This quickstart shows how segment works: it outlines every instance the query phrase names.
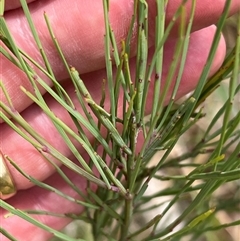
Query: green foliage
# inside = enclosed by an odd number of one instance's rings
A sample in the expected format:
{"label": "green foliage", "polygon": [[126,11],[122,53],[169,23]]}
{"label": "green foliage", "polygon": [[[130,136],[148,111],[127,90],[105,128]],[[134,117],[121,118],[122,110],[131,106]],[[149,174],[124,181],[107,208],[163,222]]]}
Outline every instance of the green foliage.
{"label": "green foliage", "polygon": [[[215,236],[213,231],[230,226],[239,225],[239,220],[223,224],[218,221],[218,212],[229,209],[228,205],[224,205],[215,193],[225,185],[236,182],[240,177],[239,155],[240,145],[239,141],[240,133],[239,129],[240,115],[237,97],[240,89],[239,77],[240,39],[239,34],[235,46],[215,75],[208,79],[208,75],[228,12],[230,1],[226,1],[224,12],[218,22],[215,37],[206,63],[194,92],[187,98],[179,102],[175,100],[185,64],[196,1],[192,1],[190,20],[187,23],[184,2],[176,12],[171,21],[165,29],[165,8],[168,1],[157,1],[157,6],[155,52],[148,66],[148,4],[143,0],[134,0],[134,11],[128,37],[122,43],[122,51],[118,51],[108,15],[109,5],[108,0],[103,0],[105,24],[105,43],[107,84],[103,86],[101,104],[95,101],[75,68],[69,66],[56,39],[46,13],[44,16],[54,44],[68,72],[75,89],[78,100],[85,114],[81,115],[76,109],[71,99],[54,75],[39,38],[26,3],[20,0],[33,35],[45,64],[44,68],[18,48],[7,26],[3,15],[0,20],[1,32],[1,40],[4,44],[1,53],[19,68],[25,72],[34,90],[34,95],[22,87],[22,91],[48,116],[80,164],[78,166],[44,140],[22,117],[20,113],[13,112],[11,100],[2,82],[1,87],[8,101],[8,105],[1,102],[2,118],[11,128],[28,141],[54,166],[59,174],[82,198],[77,200],[44,183],[33,178],[26,173],[8,156],[10,163],[24,176],[36,185],[54,192],[70,201],[86,207],[81,217],[71,214],[67,214],[70,218],[82,220],[95,240],[142,240],[147,241],[162,240],[200,240],[199,237],[204,237],[208,240]],[[228,92],[220,107],[207,126],[201,128],[197,125],[205,117],[203,104],[226,78],[229,78]],[[32,217],[32,213],[65,217],[65,214],[58,214],[40,210],[36,211],[16,209],[1,199],[1,206],[12,215],[16,215],[51,233],[60,240],[76,240],[43,224]],[[165,85],[161,87],[164,45],[178,17],[180,22],[178,40]],[[52,112],[49,108],[39,90],[39,85],[45,89],[69,114],[76,126],[78,133],[74,132]],[[89,187],[86,194],[76,187],[60,168],[54,164],[53,158],[83,177],[90,183],[94,183],[99,187],[94,193]],[[135,20],[138,24],[137,51],[135,79],[130,75],[129,57],[131,52],[130,43]],[[191,149],[187,148],[178,157],[171,155],[195,127],[199,132],[192,144]],[[29,63],[36,67],[52,81],[54,89],[49,87],[35,72]],[[148,120],[144,117],[148,98],[153,98],[152,111]],[[88,155],[90,161],[83,158],[73,143],[73,139],[82,146]],[[176,73],[177,77],[169,104],[165,106],[168,91]],[[176,212],[175,218],[164,226],[160,220],[172,212]],[[149,219],[139,227],[133,225],[138,215],[145,216]],[[154,187],[155,191],[149,195],[147,191],[152,181],[158,181],[164,188]],[[153,97],[149,96],[149,81],[154,72],[155,77]],[[103,109],[106,91],[110,94],[110,110]],[[232,209],[237,210],[239,194],[226,201],[232,202]],[[165,207],[158,213],[159,208],[163,205],[152,200],[168,197]],[[144,140],[138,153],[137,150],[139,131],[143,132]],[[118,102],[124,106],[123,116],[119,116],[117,110]],[[90,143],[85,130],[95,137],[94,143]],[[16,240],[5,230],[0,230],[11,240]],[[154,164],[152,158],[157,152],[161,154]],[[106,138],[101,135],[102,126],[107,130]],[[155,216],[149,217],[150,210],[155,210]],[[240,33],[240,16],[236,27]],[[113,59],[116,66],[116,74],[113,73]],[[83,235],[80,240],[91,240]],[[99,152],[99,147],[103,147],[103,153]],[[98,173],[92,172],[94,167]],[[119,97],[121,91],[124,97]],[[208,231],[212,231],[210,237]]]}

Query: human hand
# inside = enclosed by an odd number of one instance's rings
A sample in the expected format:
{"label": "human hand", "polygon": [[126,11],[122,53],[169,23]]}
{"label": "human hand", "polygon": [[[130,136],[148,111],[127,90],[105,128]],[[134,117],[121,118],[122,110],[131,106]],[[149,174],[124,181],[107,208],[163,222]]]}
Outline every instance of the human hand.
{"label": "human hand", "polygon": [[[37,27],[44,47],[47,53],[57,77],[63,84],[68,93],[72,93],[73,101],[77,104],[72,86],[52,44],[43,18],[44,10],[49,17],[55,33],[69,64],[73,65],[80,73],[95,100],[100,100],[101,80],[106,77],[104,69],[105,64],[103,39],[104,29],[101,1],[82,3],[77,0],[71,0],[71,9],[67,12],[69,1],[59,0],[55,1],[35,1],[29,5],[33,19]],[[197,4],[193,30],[200,30],[192,33],[187,61],[178,95],[180,97],[192,90],[196,85],[207,58],[216,27],[210,25],[216,22],[220,15],[224,6],[224,1],[211,1],[203,0]],[[30,125],[65,156],[71,157],[71,153],[62,140],[50,121],[36,105],[31,103],[30,99],[23,94],[19,88],[22,84],[27,90],[32,88],[24,74],[0,55],[2,68],[2,79],[11,97],[16,110],[20,112]],[[54,168],[40,156],[38,152],[19,136],[6,124],[2,123],[0,128],[1,132],[1,151],[9,156],[28,174],[39,180],[45,180],[49,184],[75,198],[79,198],[76,193],[65,184],[54,172]],[[44,209],[62,213],[80,213],[83,207],[69,202],[52,193],[46,191],[37,187],[33,187],[31,183],[9,165],[9,169],[15,182],[18,191],[16,195],[7,201],[16,208],[25,210]],[[34,45],[21,9],[17,9],[19,1],[10,1],[6,7],[9,11],[5,13],[8,24],[19,46],[34,58],[41,63],[41,59]],[[5,219],[6,211],[1,209],[0,218],[2,227],[12,234],[19,240],[46,240],[50,234],[42,231],[29,223],[15,216]],[[118,41],[119,42],[126,37],[132,14],[132,3],[125,1],[111,1],[110,20]],[[46,93],[45,98],[52,111],[70,127],[75,128],[67,113]],[[60,229],[68,223],[70,219],[60,219],[47,216],[38,216],[37,218],[47,225],[56,229]],[[164,82],[169,64],[172,60],[173,48],[175,41],[174,31],[166,46],[164,60],[165,75],[162,76]],[[220,67],[225,55],[225,41],[222,37],[211,70],[211,75]],[[83,190],[86,186],[86,180],[63,167],[64,172]],[[171,0],[168,6],[167,13],[168,22],[181,1]],[[150,22],[154,23],[154,1],[149,1],[150,15]],[[239,0],[232,0],[231,13],[235,12],[240,8]],[[153,42],[154,24],[150,24],[150,42]],[[1,241],[5,239],[1,235]],[[121,106],[118,111],[121,113]]]}

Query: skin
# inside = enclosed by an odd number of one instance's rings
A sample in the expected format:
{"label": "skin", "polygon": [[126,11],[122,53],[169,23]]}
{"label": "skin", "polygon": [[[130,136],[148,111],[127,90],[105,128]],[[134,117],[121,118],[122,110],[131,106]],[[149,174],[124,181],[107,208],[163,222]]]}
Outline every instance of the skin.
{"label": "skin", "polygon": [[[69,0],[43,0],[41,1],[28,1],[32,16],[38,30],[43,46],[46,51],[58,80],[63,84],[65,89],[72,97],[79,111],[82,112],[77,103],[74,91],[51,42],[43,17],[43,10],[47,13],[57,38],[69,64],[77,68],[96,102],[101,98],[99,91],[102,79],[106,77],[104,66],[104,49],[103,40],[104,28],[102,8],[102,1],[87,1],[83,2],[76,0],[71,0],[71,10],[64,11],[69,8]],[[220,16],[224,6],[225,0],[212,1],[208,0],[197,1],[197,7],[195,15],[193,30],[195,31],[191,36],[187,61],[178,95],[178,98],[194,89],[206,61],[215,30],[214,24]],[[70,158],[72,157],[70,152],[49,120],[36,105],[32,103],[19,89],[20,84],[30,91],[31,87],[23,73],[0,55],[1,71],[1,78],[9,93],[16,110],[21,113],[30,125],[57,149]],[[14,132],[3,122],[0,127],[1,133],[1,151],[11,157],[25,172],[39,180],[42,180],[77,199],[78,195],[65,184],[54,171],[53,167],[46,162],[30,145]],[[65,213],[69,212],[81,213],[82,207],[67,201],[54,194],[34,186],[20,174],[10,165],[8,166],[18,190],[17,194],[7,201],[16,208],[23,209],[32,209],[49,210],[53,212]],[[31,40],[31,36],[22,12],[19,6],[19,1],[6,1],[6,8],[5,17],[18,46],[42,64],[42,60]],[[0,225],[19,240],[47,240],[51,235],[15,216],[5,219],[6,210],[0,209]],[[132,11],[132,2],[125,0],[120,1],[112,0],[110,7],[110,18],[118,43],[126,36]],[[163,83],[171,60],[177,34],[177,26],[172,33],[165,47]],[[49,95],[45,93],[44,97],[49,106],[59,118],[72,128],[75,128],[68,115]],[[52,228],[60,229],[68,223],[70,219],[58,219],[48,216],[38,216],[33,216]],[[211,76],[221,65],[225,55],[225,43],[222,37],[210,72]],[[152,47],[154,40],[155,1],[149,1],[150,17],[150,44]],[[86,180],[63,167],[64,171],[79,188],[84,190],[86,186]],[[167,22],[171,19],[172,15],[181,1],[177,0],[170,0],[167,9]],[[232,0],[230,15],[236,13],[240,7],[240,0]],[[131,44],[134,49],[136,39],[134,37]],[[3,241],[8,240],[0,234],[0,239]],[[186,8],[189,15],[190,7],[188,3]],[[0,94],[1,101],[5,101],[3,95]],[[108,99],[105,106],[108,110]],[[50,80],[45,80],[50,86]],[[152,84],[149,91],[153,91]],[[146,106],[151,106],[150,101]],[[121,105],[118,112],[121,113]],[[134,63],[134,52],[132,58]],[[151,110],[147,109],[146,114]],[[150,56],[152,51],[150,47]]]}

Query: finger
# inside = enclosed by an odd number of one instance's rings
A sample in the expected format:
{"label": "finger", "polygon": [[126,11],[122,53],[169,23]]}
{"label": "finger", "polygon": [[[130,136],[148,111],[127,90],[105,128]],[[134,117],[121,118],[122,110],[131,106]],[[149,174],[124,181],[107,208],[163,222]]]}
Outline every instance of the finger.
{"label": "finger", "polygon": [[[39,180],[45,179],[54,172],[53,167],[41,157],[37,151],[17,134],[10,129],[6,124],[3,124],[2,131],[2,152],[12,158],[25,172]],[[216,28],[212,26],[191,34],[189,52],[187,56],[187,60],[177,97],[179,97],[187,93],[195,87],[206,62]],[[71,154],[64,142],[51,122],[42,112],[39,108],[34,105],[23,112],[23,117],[29,124],[51,144],[64,155],[68,156]],[[90,74],[86,74],[83,78],[95,101],[99,104],[100,98],[101,80],[106,77],[105,71],[99,71]],[[74,125],[66,111],[48,96],[46,97],[46,101],[49,107],[55,114],[59,118],[69,127],[74,129]],[[225,55],[225,43],[223,38],[221,38],[217,51],[211,70],[212,75],[219,67],[221,65]],[[169,42],[169,43],[165,52],[164,59],[163,86],[173,56],[175,41]],[[18,173],[13,167],[9,166],[11,172],[16,183],[18,189],[24,189],[29,188],[32,184]],[[81,108],[77,104],[76,96],[74,92],[74,87],[67,83],[64,87],[69,93],[76,105],[78,110],[81,112]],[[105,109],[109,110],[109,100],[106,99]],[[120,104],[118,107],[119,115],[120,117],[122,112]],[[151,102],[149,102],[147,111],[149,112],[151,107]],[[149,89],[153,92],[153,87]],[[170,98],[170,94],[169,92],[168,98]],[[151,96],[151,91],[148,95]],[[80,147],[76,146],[81,151]],[[154,81],[151,82],[152,86]]]}
{"label": "finger", "polygon": [[[5,5],[4,10],[7,11],[19,8],[21,5],[20,1],[18,0],[12,0],[10,1],[5,1]],[[26,1],[28,4],[35,1],[37,0],[26,0]]]}
{"label": "finger", "polygon": [[[96,70],[101,68],[105,65],[103,36],[105,31],[103,19],[102,2],[100,1],[95,2],[89,1],[83,3],[77,0],[71,1],[71,8],[68,13],[64,10],[69,9],[69,1],[64,0],[60,1],[48,1],[47,5],[40,1],[36,1],[30,4],[30,8],[33,20],[36,26],[45,51],[58,80],[67,79],[67,73],[60,59],[57,54],[49,35],[43,16],[44,10],[49,17],[51,24],[68,63],[76,67],[80,73],[84,73]],[[14,106],[20,112],[32,103],[20,90],[19,86],[23,86],[27,89],[32,90],[31,86],[24,73],[17,69],[4,58],[0,56],[1,59],[3,82],[11,97]],[[8,25],[19,46],[39,63],[43,62],[37,50],[30,32],[28,26],[26,19],[21,9],[10,11],[6,15]],[[123,1],[111,1],[110,12],[110,21],[115,34],[118,45],[121,40],[126,38],[130,24],[133,9],[133,4],[127,0]],[[203,0],[197,2],[197,6],[194,24],[194,30],[210,25],[218,19],[222,12],[225,2],[221,0],[215,1]],[[155,1],[149,1],[149,7],[150,11],[149,20],[150,43],[155,39],[153,35],[155,27],[154,25],[155,19]],[[168,23],[181,1],[179,0],[169,1],[167,12]],[[240,3],[239,0],[232,0],[231,14],[239,8]],[[134,47],[137,39],[133,38],[132,43]],[[189,15],[190,7],[187,3],[187,11]],[[136,36],[136,26],[133,36]],[[50,84],[50,80],[46,79],[46,82]]]}
{"label": "finger", "polygon": [[[24,210],[31,210],[53,212],[53,213],[62,214],[71,213],[78,214],[82,212],[84,207],[81,205],[74,202],[69,201],[59,196],[53,192],[50,192],[42,188],[37,187],[33,187],[27,191],[19,191],[16,196],[8,200],[8,203],[17,209]],[[4,216],[9,213],[6,210],[0,209],[0,213],[1,227],[14,236],[17,240],[22,241],[29,240],[33,241],[37,241],[48,240],[52,236],[49,232],[43,231],[43,230],[28,222],[15,215],[11,215],[8,217]],[[68,195],[77,200],[81,199],[77,193],[68,185],[66,183],[58,174],[55,174],[45,181],[48,185],[52,186],[58,190],[66,195]],[[72,220],[69,218],[63,218],[55,217],[47,215],[32,215],[32,217],[43,223],[49,227],[59,230],[63,228],[67,224]],[[86,180],[77,174],[68,170],[70,169],[63,168],[64,172],[75,185],[78,188],[85,193],[86,184]],[[0,235],[0,241],[7,241],[8,239],[1,234]],[[96,187],[92,187],[93,192]]]}
{"label": "finger", "polygon": [[[205,27],[216,23],[221,16],[223,12],[225,5],[227,1],[221,1],[223,0],[215,1],[208,0],[205,0],[201,1],[196,1],[196,7],[194,15],[195,15],[193,25],[193,31],[198,30]],[[168,1],[167,12],[166,18],[167,22],[171,21],[171,16],[173,16],[182,0],[176,0],[174,1]],[[237,13],[240,9],[240,2],[237,0],[233,0],[232,2],[231,0],[231,5],[229,11],[229,15],[231,15]],[[187,14],[187,18],[191,17],[190,16],[190,11],[192,3],[192,1],[187,1],[186,4]],[[178,27],[178,23],[177,22],[176,27]]]}

